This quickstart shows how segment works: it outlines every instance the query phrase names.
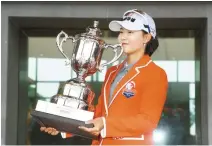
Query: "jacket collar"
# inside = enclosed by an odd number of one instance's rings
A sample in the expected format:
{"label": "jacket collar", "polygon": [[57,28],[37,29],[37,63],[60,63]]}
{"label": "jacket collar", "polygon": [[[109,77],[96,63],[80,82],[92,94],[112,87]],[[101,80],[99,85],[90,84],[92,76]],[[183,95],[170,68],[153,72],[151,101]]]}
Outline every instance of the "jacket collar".
{"label": "jacket collar", "polygon": [[[152,58],[148,55],[144,55],[135,63],[134,64],[132,68],[133,68],[146,65],[151,59]],[[116,70],[117,71],[123,67],[125,67],[123,66],[127,63],[127,59],[125,59],[122,63],[117,66],[113,71]]]}
{"label": "jacket collar", "polygon": [[104,89],[105,95],[104,93],[105,103],[106,101],[105,106],[107,107],[106,105],[110,105],[108,107],[109,108],[113,101],[121,90],[125,87],[126,84],[134,78],[140,73],[140,69],[146,67],[151,61],[151,57],[150,59],[149,55],[145,55],[135,63],[129,71],[122,79],[116,87],[113,94],[111,103],[108,104],[109,93],[106,93],[106,91],[110,91],[110,86],[112,82],[114,80],[118,73],[125,64],[127,60],[125,59],[124,61],[111,71],[105,85]]}

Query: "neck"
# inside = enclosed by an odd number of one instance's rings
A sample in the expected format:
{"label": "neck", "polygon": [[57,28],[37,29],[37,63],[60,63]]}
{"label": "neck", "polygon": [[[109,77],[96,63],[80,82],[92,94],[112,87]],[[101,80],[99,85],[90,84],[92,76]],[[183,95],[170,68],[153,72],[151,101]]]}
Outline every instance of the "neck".
{"label": "neck", "polygon": [[140,49],[140,50],[130,54],[127,54],[127,64],[131,64],[134,63],[144,56],[144,52],[143,49]]}

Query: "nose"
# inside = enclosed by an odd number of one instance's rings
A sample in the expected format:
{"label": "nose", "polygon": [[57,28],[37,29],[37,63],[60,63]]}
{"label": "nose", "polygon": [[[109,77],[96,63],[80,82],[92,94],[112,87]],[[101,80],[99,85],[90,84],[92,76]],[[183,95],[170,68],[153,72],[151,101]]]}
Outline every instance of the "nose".
{"label": "nose", "polygon": [[126,40],[126,34],[124,33],[122,33],[121,37],[121,41],[122,41]]}
{"label": "nose", "polygon": [[123,32],[119,34],[118,39],[120,43],[125,42],[127,40],[127,36],[126,33]]}

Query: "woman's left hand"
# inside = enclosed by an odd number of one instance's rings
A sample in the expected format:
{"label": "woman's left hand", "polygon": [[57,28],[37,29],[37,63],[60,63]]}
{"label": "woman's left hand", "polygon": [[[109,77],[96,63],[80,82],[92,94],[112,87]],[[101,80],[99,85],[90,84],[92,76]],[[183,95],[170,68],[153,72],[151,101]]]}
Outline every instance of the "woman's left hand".
{"label": "woman's left hand", "polygon": [[104,125],[102,117],[98,117],[100,118],[96,118],[92,120],[86,122],[86,124],[93,123],[94,125],[94,127],[92,128],[88,128],[83,126],[79,126],[79,128],[92,134],[98,136],[103,128],[104,128]]}

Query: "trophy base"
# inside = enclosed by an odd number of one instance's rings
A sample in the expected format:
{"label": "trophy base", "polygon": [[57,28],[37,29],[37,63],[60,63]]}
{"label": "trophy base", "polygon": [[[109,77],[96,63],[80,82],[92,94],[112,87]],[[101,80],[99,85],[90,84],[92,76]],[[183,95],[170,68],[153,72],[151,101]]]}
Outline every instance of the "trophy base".
{"label": "trophy base", "polygon": [[56,129],[61,132],[65,132],[70,133],[83,137],[91,139],[97,139],[98,137],[93,135],[78,128],[80,126],[84,126],[89,128],[93,127],[93,124],[85,124],[85,121],[93,120],[94,112],[78,109],[73,108],[44,101],[40,100],[38,100],[35,110],[32,111],[31,114],[40,125],[46,127],[51,127]]}
{"label": "trophy base", "polygon": [[98,139],[98,136],[93,135],[89,133],[78,128],[79,126],[83,126],[88,128],[92,128],[93,126],[93,124],[86,124],[84,123],[86,122],[73,119],[63,117],[46,113],[41,112],[39,111],[33,110],[31,113],[31,114],[33,117],[41,126],[46,127],[52,127],[58,130],[58,131],[70,133],[86,138],[91,139]]}

